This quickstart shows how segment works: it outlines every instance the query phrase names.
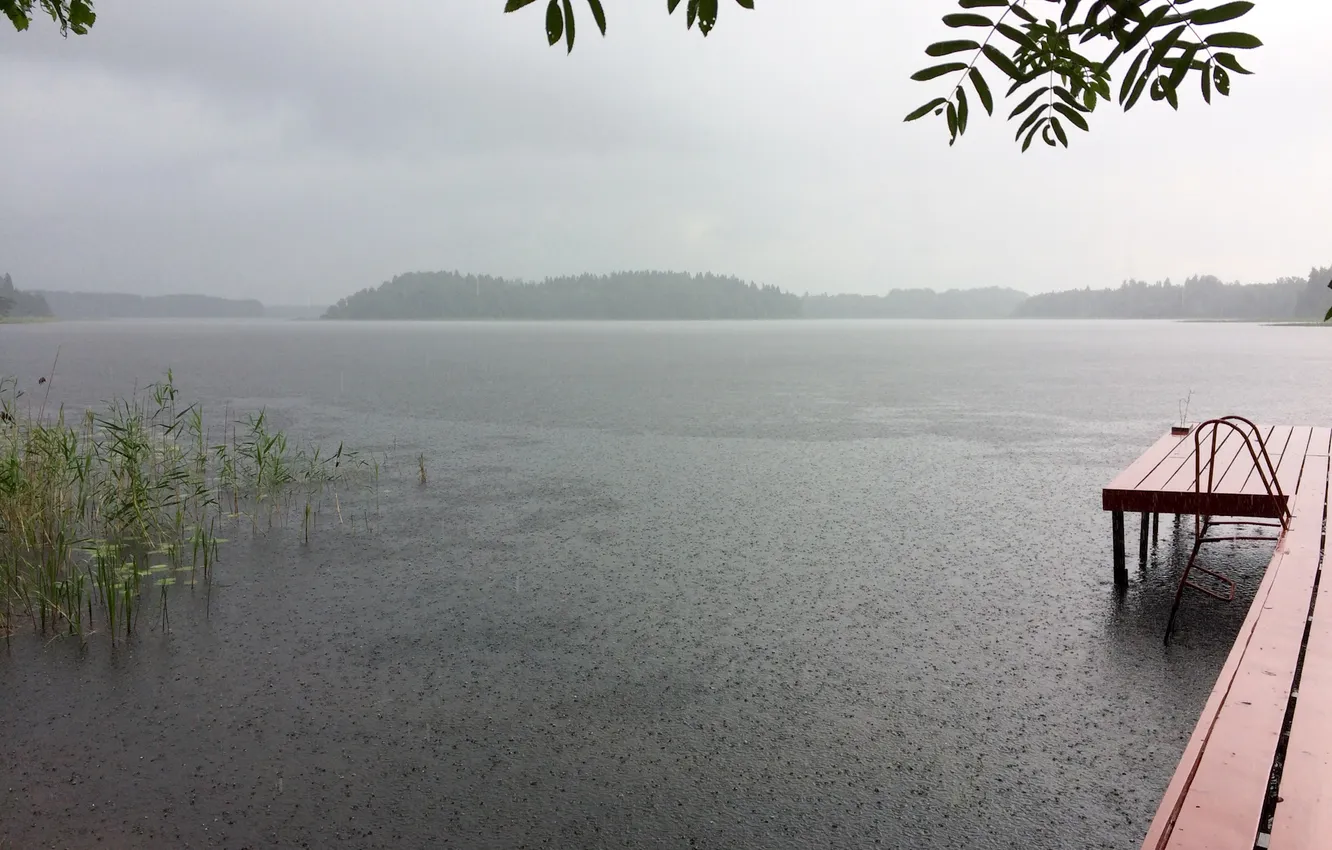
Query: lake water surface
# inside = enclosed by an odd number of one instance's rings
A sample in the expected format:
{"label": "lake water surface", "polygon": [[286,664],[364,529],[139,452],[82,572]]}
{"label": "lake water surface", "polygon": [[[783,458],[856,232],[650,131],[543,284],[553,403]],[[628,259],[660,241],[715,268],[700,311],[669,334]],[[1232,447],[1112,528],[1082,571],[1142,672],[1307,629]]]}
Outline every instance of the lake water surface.
{"label": "lake water surface", "polygon": [[[208,619],[183,611],[169,636],[147,629],[125,646],[17,636],[0,654],[0,847],[690,847],[1135,848],[1140,841],[1269,557],[1259,548],[1228,553],[1242,596],[1231,605],[1190,597],[1170,648],[1160,638],[1178,569],[1174,524],[1164,517],[1152,562],[1121,596],[1111,584],[1109,517],[1100,510],[1100,488],[1180,416],[1179,401],[1192,390],[1188,419],[1236,412],[1271,423],[1332,423],[1332,334],[1320,328],[1125,322],[885,322],[513,324],[125,323],[0,326],[0,368],[33,392],[60,350],[49,405],[85,406],[157,378],[169,365],[184,396],[210,410],[264,407],[293,434],[389,455],[374,532],[332,528],[304,549],[291,529],[225,549]],[[429,483],[416,483],[416,455],[426,456]]]}

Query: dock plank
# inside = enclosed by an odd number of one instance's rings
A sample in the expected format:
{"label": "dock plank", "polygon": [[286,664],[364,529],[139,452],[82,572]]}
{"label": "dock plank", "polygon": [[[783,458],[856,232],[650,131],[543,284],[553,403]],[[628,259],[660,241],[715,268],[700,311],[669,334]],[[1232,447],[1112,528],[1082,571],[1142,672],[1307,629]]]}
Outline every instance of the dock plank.
{"label": "dock plank", "polygon": [[[1240,433],[1223,427],[1218,435],[1216,457],[1217,477],[1207,492],[1207,474],[1211,461],[1210,433],[1201,441],[1205,456],[1200,465],[1203,478],[1202,492],[1196,492],[1195,478],[1194,436],[1165,435],[1102,490],[1102,505],[1105,510],[1132,512],[1151,512],[1263,518],[1280,518],[1281,504],[1268,497]],[[1294,490],[1304,452],[1296,451],[1298,439],[1283,429],[1259,425],[1260,433],[1274,437],[1273,448],[1284,447],[1272,460],[1278,469],[1287,505]]]}
{"label": "dock plank", "polygon": [[[1324,574],[1320,580],[1311,623],[1278,795],[1280,800],[1276,807],[1269,846],[1273,850],[1305,850],[1325,845],[1332,836],[1332,737],[1328,728],[1328,718],[1332,716],[1332,579]],[[1307,464],[1328,463],[1328,457],[1316,458],[1317,449],[1327,454],[1330,445],[1319,439],[1319,443],[1311,444]],[[1326,568],[1328,551],[1324,548],[1323,563]]]}
{"label": "dock plank", "polygon": [[1107,489],[1131,490],[1139,487],[1144,479],[1159,465],[1164,462],[1184,440],[1192,440],[1190,435],[1174,435],[1167,433],[1112,480]]}
{"label": "dock plank", "polygon": [[[1322,546],[1322,522],[1329,470],[1326,456],[1313,463],[1303,464],[1305,476],[1295,497],[1296,519],[1280,541],[1240,631],[1144,841],[1144,850],[1200,850],[1204,848],[1246,850],[1253,848],[1295,671]],[[1329,445],[1326,439],[1313,447]]]}
{"label": "dock plank", "polygon": [[1168,480],[1160,486],[1162,490],[1191,491],[1195,489],[1195,478],[1201,481],[1203,490],[1208,489],[1209,473],[1215,468],[1212,490],[1216,490],[1216,483],[1223,477],[1224,473],[1242,452],[1247,453],[1244,439],[1238,432],[1227,428],[1218,433],[1215,456],[1212,455],[1210,435],[1206,435],[1200,440],[1201,446],[1200,463],[1195,471],[1193,457]]}
{"label": "dock plank", "polygon": [[[1166,484],[1181,474],[1186,474],[1191,481],[1194,474],[1194,436],[1191,432],[1184,440],[1181,445],[1172,452],[1167,461],[1159,466],[1140,483],[1139,489],[1146,490],[1158,490],[1165,489]],[[1222,436],[1228,438],[1228,434]]]}
{"label": "dock plank", "polygon": [[1211,738],[1215,721],[1244,657],[1248,641],[1264,609],[1257,601],[1268,597],[1280,571],[1269,566],[1255,594],[1255,603],[1250,606],[1237,638],[1205,703],[1198,722],[1186,746],[1177,768],[1168,784],[1142,845],[1143,850],[1165,850],[1195,774],[1203,752]]}
{"label": "dock plank", "polygon": [[[1260,481],[1253,458],[1247,448],[1241,448],[1229,465],[1224,470],[1216,483],[1216,489],[1225,492],[1243,492],[1244,486],[1250,478]],[[1289,438],[1289,429],[1284,429],[1280,432],[1274,427],[1260,427],[1259,433],[1268,449],[1274,468],[1279,462],[1280,452],[1284,450],[1283,437]],[[1262,458],[1261,451],[1258,445],[1253,445],[1254,450],[1257,454],[1260,462]]]}
{"label": "dock plank", "polygon": [[[1277,479],[1281,484],[1283,492],[1288,496],[1294,493],[1304,458],[1313,430],[1310,426],[1297,426],[1290,428],[1283,445],[1278,447],[1269,442],[1268,447],[1275,467]],[[1266,493],[1260,477],[1255,473],[1249,477],[1241,488],[1241,492],[1257,495]]]}

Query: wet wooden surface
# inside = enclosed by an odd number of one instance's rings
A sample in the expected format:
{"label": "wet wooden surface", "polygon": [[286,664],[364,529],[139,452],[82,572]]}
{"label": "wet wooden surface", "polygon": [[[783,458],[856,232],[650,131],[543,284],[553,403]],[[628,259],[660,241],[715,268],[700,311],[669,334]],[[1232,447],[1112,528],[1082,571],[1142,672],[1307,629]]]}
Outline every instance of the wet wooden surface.
{"label": "wet wooden surface", "polygon": [[[1110,511],[1173,513],[1272,518],[1281,514],[1258,473],[1245,440],[1236,430],[1219,428],[1213,457],[1210,431],[1196,442],[1194,434],[1163,436],[1103,489],[1103,509]],[[1332,429],[1303,426],[1259,426],[1284,497],[1280,504],[1288,505],[1298,486],[1300,472],[1310,446],[1325,445]],[[1201,455],[1195,458],[1197,444],[1201,444]],[[1201,487],[1194,487],[1200,477]]]}
{"label": "wet wooden surface", "polygon": [[[1332,579],[1319,580],[1326,542],[1323,528],[1328,508],[1329,453],[1332,449],[1332,432],[1325,428],[1268,428],[1273,463],[1293,494],[1291,527],[1281,537],[1247,615],[1143,843],[1144,850],[1251,850],[1267,827],[1262,818],[1285,721],[1298,678],[1289,742],[1281,767],[1270,841],[1272,850],[1313,850],[1332,846],[1332,638]],[[1250,480],[1229,466],[1221,478],[1232,487],[1252,487]],[[1309,628],[1308,650],[1300,664],[1307,623]],[[1157,456],[1158,461],[1172,460],[1171,449]],[[1146,465],[1125,470],[1137,475]],[[1325,604],[1314,604],[1315,589]]]}

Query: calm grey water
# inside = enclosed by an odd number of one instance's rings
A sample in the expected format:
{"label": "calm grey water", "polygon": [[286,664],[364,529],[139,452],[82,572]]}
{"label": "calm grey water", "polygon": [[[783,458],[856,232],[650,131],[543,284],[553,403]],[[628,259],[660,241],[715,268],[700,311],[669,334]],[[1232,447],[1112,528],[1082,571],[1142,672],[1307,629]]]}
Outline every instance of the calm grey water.
{"label": "calm grey water", "polygon": [[[1322,329],[1167,323],[809,323],[573,324],[72,323],[0,327],[0,369],[33,388],[60,350],[51,404],[86,405],[173,370],[184,395],[211,409],[263,406],[297,434],[389,453],[396,473],[385,482],[374,533],[328,530],[307,552],[282,530],[226,551],[210,619],[184,612],[168,637],[149,630],[125,647],[20,638],[0,654],[0,846],[695,847],[1134,848],[1140,841],[1269,556],[1255,548],[1229,552],[1225,567],[1242,578],[1239,603],[1189,599],[1172,647],[1159,641],[1178,566],[1169,520],[1147,568],[1121,597],[1111,585],[1109,518],[1099,510],[1099,488],[1169,426],[1190,389],[1189,419],[1234,412],[1277,423],[1332,423],[1332,334]],[[414,483],[416,454],[426,454],[430,483]]]}

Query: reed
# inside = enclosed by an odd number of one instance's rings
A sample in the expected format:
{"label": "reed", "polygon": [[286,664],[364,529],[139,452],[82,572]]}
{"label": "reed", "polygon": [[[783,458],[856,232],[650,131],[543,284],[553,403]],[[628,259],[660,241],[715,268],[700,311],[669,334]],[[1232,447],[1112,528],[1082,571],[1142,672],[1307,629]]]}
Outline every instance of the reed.
{"label": "reed", "polygon": [[306,545],[328,500],[340,514],[339,491],[374,489],[377,507],[379,466],[340,446],[329,456],[315,446],[295,445],[263,410],[232,422],[230,408],[225,409],[218,443],[201,404],[182,405],[170,370],[162,381],[69,420],[64,409],[46,416],[50,381],[35,412],[13,378],[0,379],[0,630],[7,638],[25,626],[37,634],[133,636],[146,598],[156,603],[162,630],[170,629],[168,596],[178,587],[211,586],[220,545],[219,524],[234,521],[236,532],[257,533],[301,515]]}

